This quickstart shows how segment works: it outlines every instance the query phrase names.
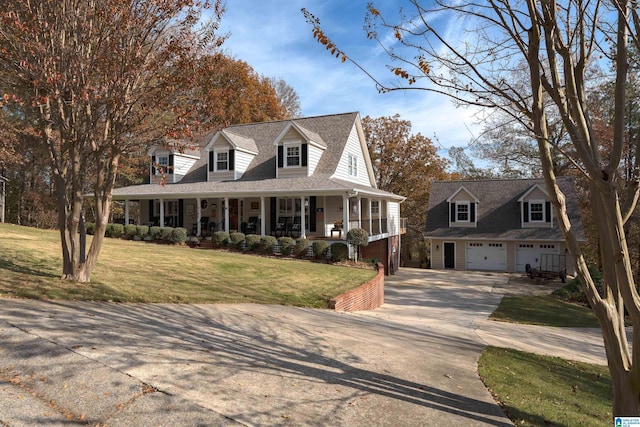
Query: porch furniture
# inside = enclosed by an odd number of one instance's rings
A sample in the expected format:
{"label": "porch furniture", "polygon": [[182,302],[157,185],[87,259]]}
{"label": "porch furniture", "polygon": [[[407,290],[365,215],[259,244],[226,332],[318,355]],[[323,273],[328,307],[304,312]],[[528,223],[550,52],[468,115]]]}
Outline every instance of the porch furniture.
{"label": "porch furniture", "polygon": [[343,225],[343,221],[341,220],[336,220],[332,229],[331,230],[331,235],[332,239],[334,236],[334,232],[337,232],[340,239],[342,238]]}
{"label": "porch furniture", "polygon": [[300,237],[301,233],[301,221],[300,217],[294,217],[294,222],[290,225],[288,235],[293,238],[295,233],[296,234],[297,232],[297,236]]}
{"label": "porch furniture", "polygon": [[[201,227],[200,226],[201,232],[201,233],[205,233],[207,232],[207,228],[209,221],[209,217],[201,217],[200,221]],[[193,223],[191,231],[191,235],[197,235],[197,223]]]}
{"label": "porch furniture", "polygon": [[288,217],[279,217],[278,221],[274,230],[273,233],[276,237],[284,236],[287,232],[288,230],[288,226],[290,218]]}
{"label": "porch furniture", "polygon": [[257,231],[258,217],[254,216],[249,218],[245,225],[243,233],[248,234],[256,234]]}

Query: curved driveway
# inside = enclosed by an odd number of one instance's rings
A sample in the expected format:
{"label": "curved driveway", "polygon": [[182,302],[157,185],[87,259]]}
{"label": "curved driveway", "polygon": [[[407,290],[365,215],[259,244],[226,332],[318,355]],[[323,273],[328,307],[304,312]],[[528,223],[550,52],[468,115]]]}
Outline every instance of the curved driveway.
{"label": "curved driveway", "polygon": [[385,305],[377,310],[350,314],[291,307],[252,305],[185,305],[52,302],[0,299],[0,425],[67,425],[71,421],[90,424],[129,425],[337,425],[351,426],[510,425],[477,376],[476,362],[486,343],[475,332],[497,305],[503,293],[495,291],[508,283],[507,275],[403,269],[387,280]]}

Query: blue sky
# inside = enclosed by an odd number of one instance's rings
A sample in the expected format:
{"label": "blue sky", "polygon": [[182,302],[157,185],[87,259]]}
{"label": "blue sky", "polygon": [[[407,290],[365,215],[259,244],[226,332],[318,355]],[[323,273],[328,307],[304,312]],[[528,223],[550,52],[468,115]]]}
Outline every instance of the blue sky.
{"label": "blue sky", "polygon": [[[471,109],[457,108],[445,96],[422,91],[402,91],[380,94],[371,80],[351,63],[343,63],[329,54],[312,36],[311,27],[305,20],[300,8],[306,8],[319,18],[326,33],[336,44],[378,78],[388,82],[394,76],[384,67],[390,60],[376,43],[367,39],[363,29],[367,0],[227,0],[227,11],[222,20],[221,31],[231,33],[223,47],[234,57],[248,62],[261,75],[284,79],[299,95],[304,116],[309,116],[357,111],[363,116],[378,117],[400,114],[401,118],[411,121],[413,133],[420,133],[433,139],[435,134],[441,155],[446,156],[446,148],[451,146],[466,147],[479,130]],[[373,2],[387,17],[394,18],[405,1],[385,1]]]}

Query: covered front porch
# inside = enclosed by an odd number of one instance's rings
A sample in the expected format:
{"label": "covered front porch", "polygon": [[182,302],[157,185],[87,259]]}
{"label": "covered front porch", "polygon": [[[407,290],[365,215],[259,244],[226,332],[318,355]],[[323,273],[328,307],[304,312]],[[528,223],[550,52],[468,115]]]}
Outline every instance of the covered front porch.
{"label": "covered front porch", "polygon": [[209,236],[217,231],[236,232],[261,235],[288,236],[296,238],[345,240],[349,229],[362,228],[369,232],[371,241],[400,233],[399,205],[373,196],[345,193],[341,195],[270,195],[251,197],[243,197],[204,195],[199,197],[183,198],[125,199],[122,222],[126,224],[132,223],[153,226],[184,227],[191,236]]}

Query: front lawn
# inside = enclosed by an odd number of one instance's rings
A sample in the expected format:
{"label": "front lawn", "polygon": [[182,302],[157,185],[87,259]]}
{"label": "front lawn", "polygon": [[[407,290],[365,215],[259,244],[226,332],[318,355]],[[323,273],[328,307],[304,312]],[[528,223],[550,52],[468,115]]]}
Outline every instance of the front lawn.
{"label": "front lawn", "polygon": [[607,367],[565,360],[559,358],[536,355],[515,350],[492,347],[488,347],[482,354],[478,363],[478,371],[486,386],[511,420],[517,426],[613,426],[611,413],[612,401],[612,383]]}
{"label": "front lawn", "polygon": [[272,258],[224,251],[191,249],[186,247],[110,239],[105,240],[97,266],[92,275],[92,283],[84,285],[61,281],[61,252],[58,232],[0,223],[0,297],[160,303],[253,303],[290,305],[321,308],[326,308],[330,299],[373,278],[375,271],[329,265],[299,260]]}

